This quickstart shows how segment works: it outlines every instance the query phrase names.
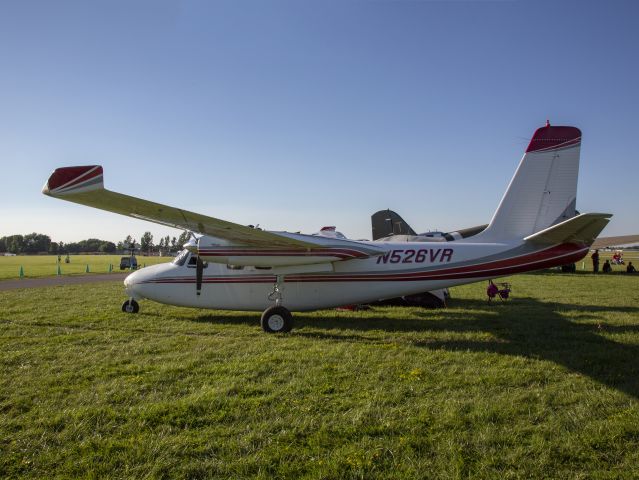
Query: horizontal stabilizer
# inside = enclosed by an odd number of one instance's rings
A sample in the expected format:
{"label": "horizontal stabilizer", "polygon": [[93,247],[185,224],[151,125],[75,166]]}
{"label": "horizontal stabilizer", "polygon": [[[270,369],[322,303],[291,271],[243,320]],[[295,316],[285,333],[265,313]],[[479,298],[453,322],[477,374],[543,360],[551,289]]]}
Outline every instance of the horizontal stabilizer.
{"label": "horizontal stabilizer", "polygon": [[552,245],[564,243],[579,243],[588,245],[592,245],[595,239],[608,223],[612,214],[594,213],[587,213],[578,215],[572,218],[557,224],[524,238],[525,241],[544,244]]}
{"label": "horizontal stabilizer", "polygon": [[418,235],[404,220],[400,215],[388,209],[378,211],[371,216],[372,232],[372,238],[374,241],[378,239],[395,235]]}

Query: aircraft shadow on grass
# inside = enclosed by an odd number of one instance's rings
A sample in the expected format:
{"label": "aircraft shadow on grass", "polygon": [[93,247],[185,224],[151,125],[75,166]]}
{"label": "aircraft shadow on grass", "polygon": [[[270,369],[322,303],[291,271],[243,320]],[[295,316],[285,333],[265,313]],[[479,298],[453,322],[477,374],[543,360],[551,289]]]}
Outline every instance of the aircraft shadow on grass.
{"label": "aircraft shadow on grass", "polygon": [[[612,325],[605,322],[592,322],[596,317],[595,312],[613,312],[639,314],[639,307],[607,307],[548,302],[544,302],[531,298],[519,298],[511,303],[489,305],[480,300],[453,300],[451,309],[434,311],[410,309],[405,320],[369,316],[371,312],[360,316],[349,314],[324,319],[299,313],[295,315],[296,328],[292,335],[335,341],[380,343],[380,338],[352,332],[374,331],[417,333],[438,332],[485,332],[495,337],[495,341],[444,340],[410,337],[409,345],[436,350],[486,352],[551,361],[590,378],[602,384],[639,399],[639,345],[626,344],[608,339],[603,334],[639,333],[639,325]],[[204,315],[195,320],[202,322],[256,325],[256,316],[223,317]],[[311,327],[313,332],[305,332],[302,327]],[[570,310],[571,317],[563,316]],[[575,323],[588,320],[591,323]],[[393,343],[399,339],[394,335]]]}

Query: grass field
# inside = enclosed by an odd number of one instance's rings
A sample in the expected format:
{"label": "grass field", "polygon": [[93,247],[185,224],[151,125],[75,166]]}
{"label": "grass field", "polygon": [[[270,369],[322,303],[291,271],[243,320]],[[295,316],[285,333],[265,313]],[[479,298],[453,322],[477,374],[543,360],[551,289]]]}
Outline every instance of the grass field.
{"label": "grass field", "polygon": [[[19,278],[20,274],[20,267],[22,267],[25,278],[31,278],[48,277],[57,275],[58,269],[58,257],[54,255],[21,255],[13,257],[0,256],[0,280]],[[64,263],[64,254],[60,265],[61,275],[84,275],[88,264],[90,273],[108,273],[110,263],[113,273],[119,272],[121,255],[71,255],[71,263]],[[140,266],[147,266],[172,261],[172,257],[137,257]],[[577,271],[592,271],[592,263],[589,258],[584,258],[583,265],[581,261],[577,263]],[[626,262],[631,261],[639,267],[639,252],[628,251],[624,256]],[[601,265],[607,259],[612,258],[612,252],[601,252]],[[625,265],[613,265],[613,272],[626,270]]]}
{"label": "grass field", "polygon": [[636,478],[639,467],[639,276],[539,274],[512,276],[514,300],[504,304],[487,305],[484,283],[455,288],[450,308],[436,311],[413,308],[377,308],[361,312],[325,311],[295,315],[296,327],[290,335],[266,335],[258,327],[259,314],[194,310],[142,302],[140,315],[121,314],[122,291],[120,283],[0,292],[0,478],[432,478]]}
{"label": "grass field", "polygon": [[[33,278],[57,275],[57,255],[21,255],[10,257],[0,256],[0,280],[4,279],[19,278],[20,267],[22,266],[25,278]],[[61,275],[72,275],[85,274],[88,264],[90,273],[108,273],[110,263],[113,268],[113,272],[120,272],[119,267],[121,255],[71,255],[69,264],[64,263],[65,256],[63,254],[60,265]],[[140,266],[167,262],[171,261],[172,257],[146,257],[138,256],[137,258]]]}
{"label": "grass field", "polygon": [[[0,256],[0,280],[19,278],[20,267],[22,266],[25,278],[37,278],[57,275],[57,256],[51,255],[21,256],[9,257]],[[119,266],[121,255],[71,255],[71,263],[65,264],[63,255],[60,266],[62,275],[84,275],[88,264],[90,273],[108,273],[110,263],[113,268],[113,272],[119,272]],[[171,261],[172,257],[149,257],[137,256],[140,267]],[[639,252],[629,251],[624,256],[626,262],[631,261],[639,267]],[[583,266],[581,260],[577,265],[578,270],[592,271],[592,264],[589,257],[583,260]],[[601,252],[601,264],[612,257],[612,252]],[[613,266],[613,272],[620,271],[625,271],[625,266]]]}

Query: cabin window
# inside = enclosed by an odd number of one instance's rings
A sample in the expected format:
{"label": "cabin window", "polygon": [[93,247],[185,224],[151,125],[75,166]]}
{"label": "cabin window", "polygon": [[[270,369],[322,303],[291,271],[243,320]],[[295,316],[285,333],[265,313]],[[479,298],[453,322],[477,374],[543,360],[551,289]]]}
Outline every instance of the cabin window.
{"label": "cabin window", "polygon": [[189,255],[189,251],[185,249],[180,252],[172,262],[174,264],[179,266],[183,266],[186,260]]}
{"label": "cabin window", "polygon": [[227,264],[227,269],[232,270],[243,270],[244,268],[244,266],[238,265],[233,265]]}
{"label": "cabin window", "polygon": [[262,270],[269,270],[273,267],[267,266],[256,266],[253,268],[257,269]]}

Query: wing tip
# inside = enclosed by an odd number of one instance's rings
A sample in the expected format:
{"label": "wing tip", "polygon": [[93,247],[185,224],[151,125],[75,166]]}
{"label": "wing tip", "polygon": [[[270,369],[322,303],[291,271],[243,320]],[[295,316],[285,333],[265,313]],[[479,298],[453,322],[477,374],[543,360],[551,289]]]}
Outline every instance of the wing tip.
{"label": "wing tip", "polygon": [[93,190],[99,188],[103,188],[103,168],[99,165],[89,165],[87,166],[75,166],[58,168],[52,173],[42,189],[42,193],[46,195],[53,196],[62,195],[70,193],[77,193],[81,191]]}

